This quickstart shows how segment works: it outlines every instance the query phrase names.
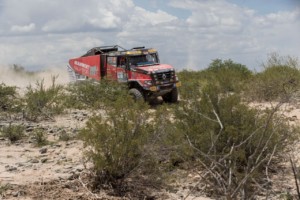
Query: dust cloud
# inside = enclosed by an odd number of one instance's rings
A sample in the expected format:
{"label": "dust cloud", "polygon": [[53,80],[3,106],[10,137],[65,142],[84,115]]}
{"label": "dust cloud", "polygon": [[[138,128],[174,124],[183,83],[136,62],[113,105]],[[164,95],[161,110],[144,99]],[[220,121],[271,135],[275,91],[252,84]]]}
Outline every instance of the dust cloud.
{"label": "dust cloud", "polygon": [[53,67],[45,69],[41,71],[33,72],[26,71],[26,70],[22,68],[20,69],[15,69],[14,67],[8,66],[0,66],[0,84],[3,83],[8,86],[15,86],[18,88],[22,90],[24,89],[30,85],[34,86],[37,82],[38,81],[42,81],[43,79],[45,87],[47,87],[51,86],[53,77],[56,77],[55,82],[57,84],[65,85],[65,84],[69,83],[69,78],[68,74],[67,69],[66,67]]}

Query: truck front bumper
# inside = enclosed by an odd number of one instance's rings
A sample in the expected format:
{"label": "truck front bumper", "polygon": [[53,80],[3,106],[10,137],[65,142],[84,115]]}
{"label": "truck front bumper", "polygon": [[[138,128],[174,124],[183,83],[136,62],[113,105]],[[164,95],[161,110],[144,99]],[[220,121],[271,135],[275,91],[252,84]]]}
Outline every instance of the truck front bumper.
{"label": "truck front bumper", "polygon": [[153,86],[149,87],[149,90],[153,92],[158,92],[162,90],[171,90],[176,87],[180,87],[181,86],[181,82],[180,81],[176,83],[174,83],[163,85]]}
{"label": "truck front bumper", "polygon": [[162,85],[152,86],[146,89],[149,91],[148,96],[153,98],[164,95],[172,91],[173,88],[179,87],[181,86],[181,82],[176,82],[178,83],[173,83]]}

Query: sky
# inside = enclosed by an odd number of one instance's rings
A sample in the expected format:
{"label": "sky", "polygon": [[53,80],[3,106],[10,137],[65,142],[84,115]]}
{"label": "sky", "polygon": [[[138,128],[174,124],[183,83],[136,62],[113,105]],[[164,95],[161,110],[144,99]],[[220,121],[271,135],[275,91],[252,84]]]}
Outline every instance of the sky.
{"label": "sky", "polygon": [[246,65],[250,69],[259,71],[269,55],[275,52],[282,56],[290,56],[300,59],[300,0],[147,0],[38,0],[0,0],[0,67],[16,64],[22,66],[26,69],[32,71],[54,67],[65,68],[69,59],[80,56],[93,47],[117,44],[128,49],[138,46],[153,47],[159,51],[161,63],[172,64],[177,70],[187,69],[198,70],[206,68],[215,59],[231,59],[235,62]]}

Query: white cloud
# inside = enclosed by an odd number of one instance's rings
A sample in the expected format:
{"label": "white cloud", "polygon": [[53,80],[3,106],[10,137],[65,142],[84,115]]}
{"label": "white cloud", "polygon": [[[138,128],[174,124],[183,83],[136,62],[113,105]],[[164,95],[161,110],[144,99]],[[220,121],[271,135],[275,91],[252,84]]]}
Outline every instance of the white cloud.
{"label": "white cloud", "polygon": [[296,8],[291,11],[281,11],[263,15],[258,13],[254,10],[232,4],[225,0],[170,0],[169,6],[180,9],[189,11],[190,15],[186,18],[171,14],[162,8],[152,11],[134,5],[133,0],[90,0],[86,3],[79,0],[66,0],[62,1],[56,0],[22,0],[2,0],[2,9],[0,15],[0,64],[21,64],[26,67],[37,68],[56,64],[62,66],[67,63],[69,58],[82,55],[89,49],[95,46],[118,44],[127,48],[135,46],[145,46],[157,48],[160,52],[160,57],[162,61],[173,65],[177,68],[191,68],[196,69],[205,68],[214,58],[229,59],[245,64],[252,68],[256,68],[266,55],[272,51],[277,51],[281,54],[300,57],[300,9]]}
{"label": "white cloud", "polygon": [[105,28],[103,29],[117,28],[121,23],[121,19],[118,17],[114,15],[115,14],[109,11],[105,11],[105,10],[101,12],[103,12],[103,16],[95,18],[90,18],[88,21],[88,23],[97,28]]}
{"label": "white cloud", "polygon": [[41,27],[41,31],[46,32],[61,32],[70,30],[74,30],[74,27],[76,27],[76,23],[68,20],[66,19],[62,19],[60,20],[53,20],[49,21],[46,23]]}
{"label": "white cloud", "polygon": [[30,69],[39,69],[55,65],[62,67],[66,66],[70,58],[82,55],[91,47],[104,45],[104,42],[96,38],[95,35],[91,36],[86,36],[83,34],[71,34],[66,37],[61,37],[60,35],[34,36],[26,36],[26,40],[21,36],[1,38],[0,41],[0,59],[1,61],[0,66],[4,65],[13,64],[17,64],[21,65],[25,67],[31,66]]}
{"label": "white cloud", "polygon": [[[300,25],[299,12],[299,8],[293,11],[272,13],[265,15],[260,15],[253,10],[243,7],[239,7],[224,0],[206,0],[202,1],[190,0],[174,0],[169,4],[175,7],[189,10],[193,13],[187,18],[188,29],[190,34],[187,40],[187,47],[188,53],[187,58],[187,67],[194,68],[205,67],[212,58],[221,58],[226,59],[231,58],[248,65],[251,68],[259,68],[257,59],[260,59],[272,51],[276,50],[281,53],[300,56],[299,50],[300,38],[295,35],[299,32]],[[194,56],[197,51],[199,56]]]}
{"label": "white cloud", "polygon": [[257,16],[253,19],[253,23],[254,23],[259,26],[266,27],[272,27],[281,25],[294,23],[295,25],[299,24],[300,16],[300,9],[296,9],[292,11],[291,12],[283,11],[275,13],[271,13],[266,15],[261,16]]}
{"label": "white cloud", "polygon": [[[35,24],[35,29],[36,33],[45,32],[51,33],[60,32],[79,32],[95,30],[112,29],[120,27],[123,20],[126,20],[128,15],[134,7],[132,0],[91,0],[87,2],[83,2],[80,0],[66,0],[62,1],[56,0],[51,1],[45,0],[25,0],[21,2],[17,0],[3,0],[3,12],[0,13],[0,26],[5,29],[7,26],[22,24],[27,24],[31,23]],[[21,27],[14,26],[13,29],[19,30]]]}
{"label": "white cloud", "polygon": [[151,25],[153,26],[158,25],[162,23],[165,23],[170,22],[177,19],[177,17],[171,15],[163,11],[159,10],[156,12],[150,12],[142,8],[136,6],[135,11],[131,16],[131,22],[137,23],[142,26],[147,25]]}
{"label": "white cloud", "polygon": [[25,33],[33,31],[35,28],[36,27],[34,23],[30,23],[30,24],[22,26],[17,25],[13,25],[10,30],[13,32],[18,32]]}

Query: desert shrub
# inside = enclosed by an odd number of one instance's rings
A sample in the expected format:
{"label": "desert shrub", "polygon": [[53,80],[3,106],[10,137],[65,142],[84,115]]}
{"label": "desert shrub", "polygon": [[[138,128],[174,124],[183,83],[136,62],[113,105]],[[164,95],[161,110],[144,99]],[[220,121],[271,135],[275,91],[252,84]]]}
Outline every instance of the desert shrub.
{"label": "desert shrub", "polygon": [[114,81],[104,80],[99,81],[101,82],[88,81],[84,81],[69,85],[67,89],[68,93],[66,103],[68,107],[82,109],[92,109],[103,108],[104,105],[110,105],[106,102],[116,101],[116,97],[126,97],[128,90],[126,85],[121,84]]}
{"label": "desert shrub", "polygon": [[202,72],[200,71],[192,71],[184,70],[177,73],[178,76],[180,81],[182,82],[182,85],[179,89],[180,98],[183,100],[187,100],[196,96],[199,96],[201,89],[202,86],[206,84],[206,78]]}
{"label": "desert shrub", "polygon": [[207,69],[202,72],[207,74],[205,75],[210,79],[209,82],[214,82],[218,84],[223,91],[224,92],[241,92],[244,88],[245,82],[247,82],[252,76],[252,72],[244,65],[237,63],[236,63],[231,60],[227,60],[223,61],[219,59],[214,59]]}
{"label": "desert shrub", "polygon": [[98,86],[98,84],[90,81],[84,81],[80,82],[77,82],[73,84],[71,84],[67,87],[67,91],[69,92],[66,103],[68,107],[81,109],[86,108],[90,108],[97,107],[97,105],[102,95],[98,90],[97,92]]}
{"label": "desert shrub", "polygon": [[185,137],[192,151],[191,156],[195,158],[205,172],[207,172],[202,181],[206,181],[209,185],[213,186],[212,190],[217,194],[227,197],[229,199],[234,199],[238,198],[249,199],[261,192],[261,188],[267,189],[269,177],[267,172],[270,166],[274,164],[274,158],[279,159],[286,149],[287,145],[294,137],[296,130],[288,126],[287,120],[281,117],[276,114],[277,109],[268,110],[264,112],[252,108],[242,103],[241,98],[238,94],[232,94],[224,93],[223,88],[217,84],[212,83],[203,88],[201,95],[197,98],[189,100],[189,103],[182,103],[177,109],[175,113],[176,117],[176,127]]}
{"label": "desert shrub", "polygon": [[129,96],[125,99],[117,99],[113,104],[111,108],[106,111],[104,116],[95,116],[89,119],[85,128],[80,131],[80,138],[83,139],[86,149],[85,155],[87,160],[91,161],[95,165],[93,170],[96,175],[94,185],[94,187],[101,188],[107,188],[107,186],[113,189],[114,195],[121,196],[129,196],[134,199],[142,199],[152,194],[147,191],[154,186],[159,189],[166,183],[170,173],[179,163],[184,161],[181,152],[182,137],[178,137],[169,117],[170,113],[164,105],[155,112],[149,109],[149,105],[144,102],[136,102]]}
{"label": "desert shrub", "polygon": [[178,73],[179,78],[182,82],[182,87],[179,88],[180,94],[181,99],[187,100],[195,97],[200,95],[202,88],[211,83],[216,83],[223,92],[231,93],[229,92],[239,93],[245,90],[245,83],[252,79],[253,74],[246,66],[238,63],[236,63],[231,60],[227,60],[223,61],[219,59],[214,59],[208,68],[201,71],[192,71],[184,70]]}
{"label": "desert shrub", "polygon": [[59,135],[59,140],[62,141],[69,141],[75,138],[75,137],[76,136],[72,135],[66,131],[64,130],[62,130]]}
{"label": "desert shrub", "polygon": [[197,80],[201,82],[201,81],[206,82],[206,80],[205,80],[207,77],[205,73],[204,74],[202,69],[202,71],[186,70],[182,70],[182,71],[177,72],[177,74],[181,82],[182,81],[184,83],[191,83],[191,81]]}
{"label": "desert shrub", "polygon": [[1,136],[7,138],[13,143],[21,139],[25,136],[24,133],[24,126],[20,125],[15,125],[9,124],[8,126],[4,127],[2,127],[1,132],[0,131]]}
{"label": "desert shrub", "polygon": [[263,101],[281,101],[285,102],[289,101],[294,94],[299,90],[300,78],[300,71],[296,68],[288,66],[272,66],[267,68],[262,72],[257,74],[251,87],[252,92],[249,93],[254,100]]}
{"label": "desert shrub", "polygon": [[249,83],[249,91],[247,96],[252,100],[263,101],[275,101],[288,102],[291,98],[295,96],[300,87],[300,72],[298,68],[297,69],[298,64],[297,60],[289,57],[280,57],[276,54],[272,54],[268,60],[264,65],[264,70],[261,72],[256,74],[252,82]]}
{"label": "desert shrub", "polygon": [[9,184],[8,183],[4,184],[3,185],[0,181],[0,197],[3,197],[4,199],[5,192],[10,189],[13,187]]}
{"label": "desert shrub", "polygon": [[135,170],[139,169],[144,152],[144,145],[147,141],[148,136],[152,130],[150,126],[147,122],[148,118],[147,107],[149,106],[144,103],[140,102],[135,103],[131,97],[128,95],[126,99],[116,97],[116,101],[108,103],[114,106],[106,110],[105,116],[95,116],[89,119],[85,128],[80,131],[80,138],[84,140],[85,146],[89,147],[86,153],[87,158],[93,162],[95,170],[98,175],[100,184],[110,183],[114,183],[118,180],[123,180],[127,177]]}
{"label": "desert shrub", "polygon": [[34,140],[34,144],[39,147],[44,146],[49,144],[49,141],[47,139],[47,134],[45,130],[43,129],[35,129],[33,133],[32,139]]}
{"label": "desert shrub", "polygon": [[25,102],[25,117],[29,120],[35,121],[41,119],[51,119],[55,114],[59,114],[62,113],[65,107],[64,104],[64,95],[63,86],[61,85],[57,85],[55,82],[56,77],[52,77],[52,84],[51,86],[47,88],[44,83],[44,80],[38,81],[36,83],[35,88],[31,85],[27,87],[27,91],[26,91],[24,100]]}
{"label": "desert shrub", "polygon": [[[151,113],[151,123],[153,129],[149,135],[148,142],[146,145],[148,157],[157,163],[159,163],[159,169],[157,173],[161,176],[162,179],[168,179],[169,173],[170,172],[178,167],[182,167],[181,164],[185,164],[190,158],[189,157],[191,154],[191,150],[188,145],[185,135],[178,129],[176,125],[176,121],[174,113],[178,105],[162,105],[156,108],[155,112]],[[165,180],[162,180],[163,184]]]}
{"label": "desert shrub", "polygon": [[7,86],[3,83],[1,83],[0,86],[0,111],[13,112],[15,112],[20,111],[21,105],[17,95],[16,87],[8,86]]}

